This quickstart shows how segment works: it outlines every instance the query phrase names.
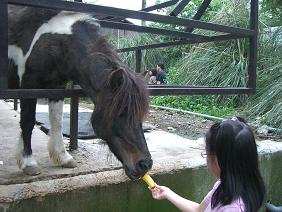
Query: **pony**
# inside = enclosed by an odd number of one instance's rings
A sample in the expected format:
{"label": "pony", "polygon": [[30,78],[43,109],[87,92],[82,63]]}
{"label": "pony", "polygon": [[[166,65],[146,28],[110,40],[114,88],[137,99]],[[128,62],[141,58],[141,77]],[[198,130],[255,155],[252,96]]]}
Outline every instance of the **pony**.
{"label": "pony", "polygon": [[[100,24],[92,15],[83,13],[9,5],[8,10],[8,52],[9,64],[8,87],[12,89],[37,89],[64,88],[69,81],[73,81],[79,84],[86,94],[93,102],[95,106],[91,119],[92,126],[98,137],[106,141],[110,149],[123,165],[126,175],[131,179],[138,179],[151,168],[153,162],[143,133],[142,122],[148,111],[148,93],[145,81],[121,61],[114,49],[100,31]],[[32,157],[31,139],[32,131],[35,125],[36,99],[28,98],[21,98],[20,103],[20,125],[21,131],[18,142],[16,158],[19,167],[26,175],[36,175],[41,173],[36,160]],[[49,156],[53,162],[63,167],[72,168],[78,166],[73,158],[66,150],[63,143],[62,128],[63,99],[48,98],[50,128],[48,146]]]}

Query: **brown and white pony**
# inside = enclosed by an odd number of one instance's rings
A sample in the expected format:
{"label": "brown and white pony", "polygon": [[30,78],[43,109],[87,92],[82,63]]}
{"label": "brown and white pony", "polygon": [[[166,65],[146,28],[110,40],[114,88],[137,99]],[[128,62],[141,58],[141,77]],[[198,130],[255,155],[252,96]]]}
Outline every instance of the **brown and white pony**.
{"label": "brown and white pony", "polygon": [[[142,128],[142,121],[148,110],[148,94],[145,82],[124,64],[119,58],[113,48],[99,32],[100,27],[96,19],[88,14],[9,5],[9,23],[8,29],[9,37],[8,49],[9,65],[9,88],[35,89],[64,88],[65,84],[71,80],[78,83],[92,100],[95,106],[92,116],[92,125],[97,136],[105,140],[111,150],[122,163],[128,178],[137,179],[151,168],[152,162],[144,136]],[[21,99],[21,114],[20,125],[22,132],[19,139],[17,158],[19,167],[28,175],[35,175],[41,173],[32,155],[31,136],[35,121],[36,99]],[[50,139],[48,145],[49,156],[54,162],[64,167],[75,167],[76,163],[72,157],[65,149],[62,136],[62,113],[63,99],[49,99]]]}

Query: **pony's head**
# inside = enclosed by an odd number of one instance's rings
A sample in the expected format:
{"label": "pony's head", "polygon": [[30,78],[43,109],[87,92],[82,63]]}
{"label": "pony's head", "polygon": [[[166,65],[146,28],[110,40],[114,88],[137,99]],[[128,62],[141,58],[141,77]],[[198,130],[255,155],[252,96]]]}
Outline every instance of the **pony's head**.
{"label": "pony's head", "polygon": [[[106,141],[110,149],[122,164],[128,177],[132,179],[137,179],[144,175],[152,166],[152,161],[150,153],[147,146],[142,127],[142,122],[149,109],[147,85],[142,77],[136,74],[128,68],[125,64],[121,62],[117,54],[107,40],[97,34],[97,38],[91,39],[87,46],[87,53],[80,61],[80,84],[88,95],[94,100],[95,107],[91,119],[93,128],[97,136]],[[78,48],[74,48],[76,52]]]}
{"label": "pony's head", "polygon": [[97,136],[105,140],[107,143],[110,149],[122,163],[127,176],[131,179],[137,179],[144,175],[152,166],[152,161],[150,153],[147,146],[142,127],[142,122],[144,117],[148,111],[148,92],[145,83],[142,78],[132,72],[125,67],[116,67],[116,69],[112,70],[105,81],[103,87],[95,98],[95,109],[92,116],[92,125]]}
{"label": "pony's head", "polygon": [[126,173],[129,178],[134,179],[141,177],[152,167],[152,163],[151,156],[148,150],[142,127],[142,121],[148,110],[148,93],[146,87],[146,85],[142,79],[125,68],[120,67],[111,71],[104,85],[96,99],[95,109],[92,116],[92,125],[97,135],[106,141],[107,141],[109,148],[122,163]]}

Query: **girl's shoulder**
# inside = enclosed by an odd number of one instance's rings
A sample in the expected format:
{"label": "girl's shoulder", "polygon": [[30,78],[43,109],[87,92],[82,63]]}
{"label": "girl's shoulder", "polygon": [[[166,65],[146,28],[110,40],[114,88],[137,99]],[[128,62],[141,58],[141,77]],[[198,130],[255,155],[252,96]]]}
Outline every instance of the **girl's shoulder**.
{"label": "girl's shoulder", "polygon": [[231,204],[219,207],[217,210],[214,211],[221,212],[244,212],[245,210],[245,206],[242,199],[240,198],[238,199],[233,201]]}
{"label": "girl's shoulder", "polygon": [[217,180],[214,185],[212,189],[213,190],[210,190],[208,194],[205,196],[204,200],[207,205],[211,203],[211,199],[213,194],[220,184],[220,180]]}
{"label": "girl's shoulder", "polygon": [[240,199],[233,201],[231,204],[223,206],[220,205],[212,209],[210,204],[209,206],[208,204],[207,210],[206,208],[205,212],[244,212],[245,210],[245,206],[243,202],[240,197]]}
{"label": "girl's shoulder", "polygon": [[218,206],[215,208],[211,209],[211,199],[213,194],[220,184],[220,180],[216,181],[212,189],[206,196],[204,199],[205,202],[208,206],[206,210],[206,212],[244,212],[245,210],[245,206],[243,200],[240,198],[239,198],[235,200],[231,203],[227,205],[223,206]]}

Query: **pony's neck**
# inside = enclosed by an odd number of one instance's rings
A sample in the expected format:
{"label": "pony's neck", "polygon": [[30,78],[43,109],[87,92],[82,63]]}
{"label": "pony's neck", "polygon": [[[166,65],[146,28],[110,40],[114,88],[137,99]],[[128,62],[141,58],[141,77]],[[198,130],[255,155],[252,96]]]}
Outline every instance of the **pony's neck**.
{"label": "pony's neck", "polygon": [[[113,47],[109,44],[103,36],[99,35],[99,33],[94,33],[96,34],[91,37],[88,41],[85,35],[82,39],[86,42],[84,42],[82,48],[80,42],[72,44],[72,48],[70,50],[72,61],[70,67],[69,67],[72,71],[71,75],[73,79],[78,79],[78,83],[91,98],[96,102],[96,97],[102,89],[103,89],[108,77],[112,71],[123,65]],[[75,37],[79,37],[78,33]]]}

